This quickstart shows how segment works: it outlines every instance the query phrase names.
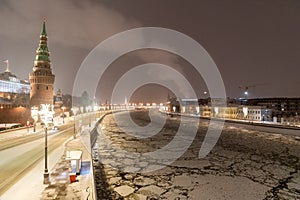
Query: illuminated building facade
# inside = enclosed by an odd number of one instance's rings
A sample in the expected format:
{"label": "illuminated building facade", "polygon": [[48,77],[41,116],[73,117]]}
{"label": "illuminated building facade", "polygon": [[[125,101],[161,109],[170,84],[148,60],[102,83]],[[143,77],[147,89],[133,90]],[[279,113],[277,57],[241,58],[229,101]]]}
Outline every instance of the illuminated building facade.
{"label": "illuminated building facade", "polygon": [[28,81],[19,79],[16,75],[12,73],[8,70],[4,71],[6,72],[0,74],[0,107],[3,108],[9,108],[21,106],[26,107],[28,107],[29,102],[25,101],[27,100],[22,101],[18,101],[22,98],[19,97],[22,95],[23,98],[26,98],[26,96],[29,96],[30,90],[30,85]]}
{"label": "illuminated building facade", "polygon": [[10,72],[5,72],[1,74],[0,75],[0,89],[1,97],[3,97],[8,94],[20,93],[24,93],[29,94],[30,90],[30,86],[29,82],[25,80],[21,80],[16,77],[16,75],[15,75]]}
{"label": "illuminated building facade", "polygon": [[27,120],[28,120],[30,116],[29,107],[29,101],[30,85],[28,81],[19,79],[16,75],[12,73],[7,69],[5,72],[0,74],[0,123],[18,123],[25,124]]}

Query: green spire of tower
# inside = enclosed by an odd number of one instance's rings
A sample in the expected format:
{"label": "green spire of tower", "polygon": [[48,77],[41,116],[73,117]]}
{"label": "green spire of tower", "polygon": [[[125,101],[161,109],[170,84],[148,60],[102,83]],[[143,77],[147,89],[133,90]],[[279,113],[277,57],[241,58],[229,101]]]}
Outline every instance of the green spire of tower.
{"label": "green spire of tower", "polygon": [[44,17],[42,29],[40,36],[40,41],[38,49],[37,47],[36,56],[36,61],[46,61],[50,62],[50,60],[49,56],[50,56],[47,44],[47,37],[45,21],[46,21]]}
{"label": "green spire of tower", "polygon": [[41,35],[46,36],[47,36],[45,22],[46,20],[44,16],[43,21],[43,25],[41,33]]}

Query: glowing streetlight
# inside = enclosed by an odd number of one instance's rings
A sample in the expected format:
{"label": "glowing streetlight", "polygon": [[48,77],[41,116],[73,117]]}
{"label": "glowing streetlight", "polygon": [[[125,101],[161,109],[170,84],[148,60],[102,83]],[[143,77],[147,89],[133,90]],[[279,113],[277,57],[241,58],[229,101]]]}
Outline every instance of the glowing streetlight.
{"label": "glowing streetlight", "polygon": [[173,112],[177,111],[176,110],[176,107],[174,105],[173,107]]}
{"label": "glowing streetlight", "polygon": [[98,111],[99,110],[99,106],[98,105],[94,105],[93,109],[94,111]]}
{"label": "glowing streetlight", "polygon": [[45,125],[45,161],[44,178],[43,183],[46,184],[50,183],[49,182],[49,177],[47,157],[47,147],[48,149],[47,142],[47,126],[50,118],[51,121],[53,117],[53,106],[52,106],[49,104],[41,104],[41,109],[39,113]]}

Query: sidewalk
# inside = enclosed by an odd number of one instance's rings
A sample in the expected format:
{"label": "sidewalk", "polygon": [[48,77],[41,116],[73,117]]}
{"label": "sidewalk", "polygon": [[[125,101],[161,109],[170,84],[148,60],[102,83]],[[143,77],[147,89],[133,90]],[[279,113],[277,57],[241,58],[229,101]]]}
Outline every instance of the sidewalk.
{"label": "sidewalk", "polygon": [[[93,180],[91,172],[91,158],[89,153],[83,144],[80,138],[75,138],[77,139],[72,139],[66,143],[65,148],[65,153],[60,159],[55,166],[51,171],[50,176],[50,184],[44,190],[41,195],[41,199],[45,200],[52,199],[92,199],[91,189]],[[81,171],[79,175],[77,175],[77,181],[70,184],[69,175],[69,165],[66,159],[66,152],[72,150],[78,150],[82,151],[82,166]]]}
{"label": "sidewalk", "polygon": [[[13,199],[32,200],[67,199],[90,200],[96,199],[95,195],[95,191],[93,170],[91,153],[90,132],[99,118],[96,118],[96,121],[92,122],[91,126],[85,125],[83,126],[80,134],[78,134],[76,140],[72,137],[60,147],[48,154],[48,164],[50,184],[47,185],[43,184],[44,160],[39,161],[35,166],[1,196],[0,195],[0,200],[9,200]],[[71,183],[69,178],[70,166],[69,161],[66,160],[67,151],[82,151],[82,165],[80,174],[77,174],[76,181]],[[110,111],[100,113],[100,118]],[[65,122],[74,121],[70,117],[67,121],[65,118]]]}
{"label": "sidewalk", "polygon": [[37,127],[35,132],[33,131],[33,127],[30,127],[29,130],[29,132],[27,128],[23,128],[15,130],[7,130],[7,132],[2,132],[0,135],[0,141],[6,140],[9,139],[14,139],[20,137],[31,135],[36,135],[42,133],[44,133],[44,130],[41,126]]}

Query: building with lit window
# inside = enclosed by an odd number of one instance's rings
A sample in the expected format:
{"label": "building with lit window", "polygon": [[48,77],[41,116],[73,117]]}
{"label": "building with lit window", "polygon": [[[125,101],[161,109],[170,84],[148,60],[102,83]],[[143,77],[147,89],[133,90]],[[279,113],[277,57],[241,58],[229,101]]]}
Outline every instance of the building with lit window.
{"label": "building with lit window", "polygon": [[237,119],[240,119],[252,121],[273,121],[273,119],[272,114],[273,110],[262,106],[239,106],[238,109],[237,115]]}
{"label": "building with lit window", "polygon": [[18,123],[25,124],[28,119],[30,115],[29,108],[29,101],[30,85],[28,81],[22,80],[12,73],[7,69],[5,72],[0,74],[0,123]]}
{"label": "building with lit window", "polygon": [[226,106],[220,105],[222,104],[218,102],[223,102],[219,99],[213,99],[215,106],[212,106],[210,100],[198,99],[181,99],[171,98],[167,104],[169,112],[175,112],[183,114],[195,114],[201,117],[212,117],[217,118],[232,119],[252,121],[273,121],[273,110],[263,105],[256,106],[242,105],[238,105],[230,104]]}
{"label": "building with lit window", "polygon": [[12,73],[7,69],[5,72],[0,74],[0,107],[3,108],[9,108],[22,106],[24,107],[28,107],[30,102],[26,101],[26,98],[29,98],[30,89],[30,85],[28,81],[19,79],[16,75]]}
{"label": "building with lit window", "polygon": [[249,99],[247,104],[250,105],[259,106],[263,106],[265,107],[273,110],[273,116],[275,116],[279,118],[284,117],[294,117],[300,114],[300,98],[258,98],[256,99]]}
{"label": "building with lit window", "polygon": [[[50,55],[47,42],[48,40],[46,29],[45,20],[44,20],[40,37],[39,45],[36,51],[36,58],[35,56],[33,71],[29,75],[29,82],[21,80],[7,69],[4,73],[0,74],[0,123],[5,123],[18,122],[24,124],[34,118],[36,113],[40,113],[42,110],[49,109],[49,113],[52,113],[53,109],[54,95],[54,81],[55,77],[52,71],[50,59]],[[32,110],[34,114],[32,116]]]}
{"label": "building with lit window", "polygon": [[0,74],[0,93],[1,97],[4,97],[9,94],[20,93],[24,93],[29,94],[30,90],[30,85],[28,81],[26,80],[21,80],[15,75],[8,71],[5,72]]}

